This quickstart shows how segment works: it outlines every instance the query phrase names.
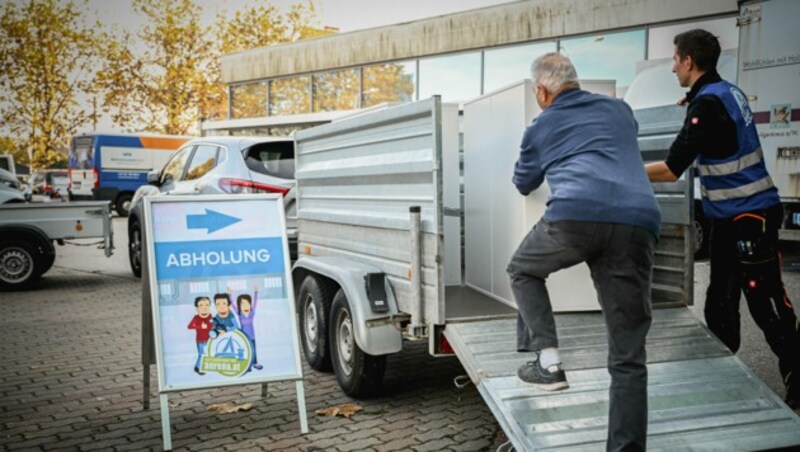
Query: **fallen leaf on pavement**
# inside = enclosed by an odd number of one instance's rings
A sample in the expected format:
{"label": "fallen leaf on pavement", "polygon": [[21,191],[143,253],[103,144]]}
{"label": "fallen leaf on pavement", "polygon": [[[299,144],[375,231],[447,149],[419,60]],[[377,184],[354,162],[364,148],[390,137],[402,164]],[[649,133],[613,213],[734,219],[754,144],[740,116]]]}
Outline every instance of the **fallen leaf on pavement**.
{"label": "fallen leaf on pavement", "polygon": [[318,409],[314,412],[318,415],[335,417],[336,416],[341,416],[349,419],[353,415],[363,410],[363,408],[359,405],[349,403],[341,405],[322,409]]}
{"label": "fallen leaf on pavement", "polygon": [[226,402],[219,404],[213,404],[208,407],[208,411],[214,411],[222,414],[226,414],[233,413],[239,411],[247,411],[251,409],[253,405],[250,403],[238,404],[234,402]]}

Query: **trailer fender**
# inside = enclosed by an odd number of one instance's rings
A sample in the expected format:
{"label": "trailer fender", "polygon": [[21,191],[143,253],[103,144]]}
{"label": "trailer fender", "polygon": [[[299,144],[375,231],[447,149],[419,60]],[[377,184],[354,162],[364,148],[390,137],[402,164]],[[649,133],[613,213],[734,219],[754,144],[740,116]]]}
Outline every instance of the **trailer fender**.
{"label": "trailer fender", "polygon": [[37,254],[36,258],[41,258],[46,260],[55,257],[55,248],[52,242],[46,233],[37,226],[25,224],[9,224],[0,226],[0,237],[7,239],[24,241],[36,247]]}
{"label": "trailer fender", "polygon": [[397,304],[389,281],[384,279],[385,288],[388,307],[388,312],[374,313],[371,307],[367,292],[365,276],[371,273],[382,273],[379,268],[338,256],[300,256],[293,268],[293,274],[300,279],[308,274],[318,274],[335,281],[344,292],[347,298],[352,311],[354,334],[357,345],[365,352],[371,355],[383,355],[402,351],[402,332],[395,327],[392,317],[398,313]]}

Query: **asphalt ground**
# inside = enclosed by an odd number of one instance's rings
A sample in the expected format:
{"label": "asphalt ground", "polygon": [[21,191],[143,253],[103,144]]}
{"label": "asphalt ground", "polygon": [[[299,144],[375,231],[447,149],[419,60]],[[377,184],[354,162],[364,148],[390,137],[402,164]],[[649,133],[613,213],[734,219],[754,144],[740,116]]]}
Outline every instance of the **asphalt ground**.
{"label": "asphalt ground", "polygon": [[[152,367],[150,409],[143,409],[143,387],[141,359],[141,282],[128,271],[125,218],[113,219],[117,252],[108,260],[95,245],[58,247],[55,265],[32,291],[0,293],[4,330],[0,358],[0,450],[161,450],[161,420],[158,405],[156,369]],[[410,343],[401,353],[389,357],[383,393],[369,400],[352,400],[341,392],[333,374],[313,371],[304,364],[304,383],[310,433],[301,435],[293,382],[270,383],[266,398],[261,397],[261,386],[253,385],[170,393],[172,436],[174,450],[392,450],[443,451],[494,450],[507,439],[473,385],[457,390],[452,380],[465,372],[456,358],[431,358],[424,343]],[[737,356],[782,397],[783,389],[776,361],[742,301],[742,347]],[[795,249],[785,257],[784,279],[796,310],[800,299],[800,263]],[[695,266],[695,305],[690,309],[701,318],[708,273],[707,261]],[[350,418],[319,416],[314,411],[348,403],[356,403],[363,409]],[[250,410],[227,414],[209,412],[208,406],[226,402],[254,404]]]}

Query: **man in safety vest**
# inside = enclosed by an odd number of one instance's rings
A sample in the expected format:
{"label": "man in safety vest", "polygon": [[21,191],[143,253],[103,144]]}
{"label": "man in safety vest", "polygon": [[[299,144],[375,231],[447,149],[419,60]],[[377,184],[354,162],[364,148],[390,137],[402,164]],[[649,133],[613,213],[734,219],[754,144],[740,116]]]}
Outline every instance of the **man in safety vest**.
{"label": "man in safety vest", "polygon": [[688,103],[686,119],[665,161],[646,165],[648,176],[652,182],[674,182],[696,159],[702,193],[703,212],[711,222],[710,250],[711,273],[704,311],[708,327],[734,354],[740,346],[740,325],[739,300],[743,290],[753,319],[763,331],[769,345],[778,358],[780,371],[787,389],[786,403],[795,410],[800,409],[800,333],[796,316],[781,279],[781,266],[778,248],[778,230],[783,220],[783,212],[778,193],[766,169],[757,131],[746,96],[738,87],[722,79],[716,71],[720,50],[718,39],[708,31],[695,29],[677,35],[674,39],[675,49],[673,70],[681,86],[691,88],[680,104]]}

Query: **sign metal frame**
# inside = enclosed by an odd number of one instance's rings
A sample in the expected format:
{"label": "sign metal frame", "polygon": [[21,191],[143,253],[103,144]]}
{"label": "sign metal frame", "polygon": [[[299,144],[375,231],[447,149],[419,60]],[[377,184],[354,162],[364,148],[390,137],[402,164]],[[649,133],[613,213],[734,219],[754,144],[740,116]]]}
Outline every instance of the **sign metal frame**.
{"label": "sign metal frame", "polygon": [[[252,384],[263,384],[266,388],[266,383],[282,381],[295,381],[301,429],[301,433],[308,433],[308,427],[300,352],[293,282],[291,272],[290,258],[285,227],[286,223],[282,197],[277,194],[245,194],[241,195],[212,195],[184,196],[168,195],[144,198],[144,212],[145,242],[148,268],[149,290],[152,307],[152,316],[158,378],[164,448],[168,450],[172,449],[170,427],[168,393],[173,392]],[[257,372],[246,372],[247,378],[232,378],[228,381],[222,381],[170,384],[167,378],[161,311],[156,245],[157,234],[154,229],[153,208],[160,204],[193,204],[185,209],[201,208],[230,211],[237,203],[254,202],[262,204],[267,211],[273,210],[279,225],[282,254],[282,282],[288,306],[289,328],[291,335],[291,347],[294,357],[294,372],[290,372],[267,376],[259,376]],[[275,239],[275,236],[253,238],[256,239]],[[207,230],[209,234],[219,229]],[[189,228],[189,220],[187,214],[187,228]],[[257,277],[251,274],[246,276]]]}

